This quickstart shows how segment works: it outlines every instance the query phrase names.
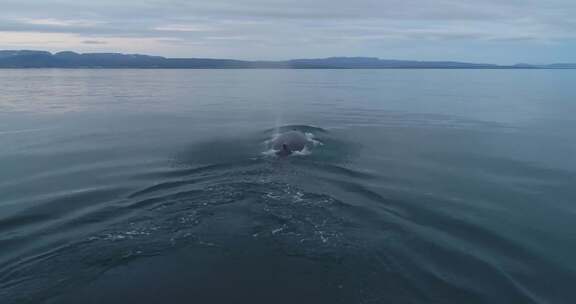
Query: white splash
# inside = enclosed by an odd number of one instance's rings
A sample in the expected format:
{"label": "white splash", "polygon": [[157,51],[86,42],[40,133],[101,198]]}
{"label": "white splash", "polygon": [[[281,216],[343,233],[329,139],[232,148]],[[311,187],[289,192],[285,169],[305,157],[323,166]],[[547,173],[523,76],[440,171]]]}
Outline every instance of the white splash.
{"label": "white splash", "polygon": [[[302,156],[306,156],[312,154],[312,150],[311,147],[323,146],[323,143],[316,139],[315,138],[314,134],[309,132],[305,132],[306,139],[308,144],[300,151],[295,151],[288,156],[296,156],[294,157]],[[273,142],[281,135],[277,129],[275,134],[273,134],[271,139],[265,140],[264,144],[267,149],[266,151],[262,152],[262,155],[270,157],[276,157],[279,151],[281,150],[273,149]]]}

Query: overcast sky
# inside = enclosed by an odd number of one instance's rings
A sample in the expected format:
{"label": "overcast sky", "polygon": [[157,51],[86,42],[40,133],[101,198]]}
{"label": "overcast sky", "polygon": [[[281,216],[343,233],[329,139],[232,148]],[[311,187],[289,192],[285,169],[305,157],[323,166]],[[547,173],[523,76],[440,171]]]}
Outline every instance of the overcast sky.
{"label": "overcast sky", "polygon": [[451,60],[498,63],[517,63],[576,62],[576,0],[164,0],[0,0],[0,49],[39,49],[52,51],[71,50],[82,52],[119,52],[152,54],[174,57],[207,57],[253,59],[278,59],[338,56],[371,56],[392,59]]}

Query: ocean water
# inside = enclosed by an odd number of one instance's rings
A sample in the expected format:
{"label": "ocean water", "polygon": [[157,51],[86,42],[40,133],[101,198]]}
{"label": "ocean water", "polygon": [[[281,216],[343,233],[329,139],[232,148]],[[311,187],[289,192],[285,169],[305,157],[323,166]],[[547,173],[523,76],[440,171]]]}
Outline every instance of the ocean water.
{"label": "ocean water", "polygon": [[[574,70],[71,70],[0,70],[0,303],[468,303],[574,303],[576,299],[576,91]],[[299,130],[319,141],[304,155],[276,158],[267,154],[266,141],[284,130]]]}

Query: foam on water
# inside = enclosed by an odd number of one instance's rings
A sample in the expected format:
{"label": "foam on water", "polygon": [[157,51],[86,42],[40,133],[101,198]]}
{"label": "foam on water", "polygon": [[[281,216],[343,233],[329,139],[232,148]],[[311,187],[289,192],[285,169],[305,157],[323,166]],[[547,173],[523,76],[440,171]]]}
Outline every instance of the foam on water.
{"label": "foam on water", "polygon": [[[293,152],[287,156],[297,157],[306,156],[310,155],[315,147],[321,146],[324,144],[320,140],[316,139],[315,135],[311,132],[304,132],[305,138],[306,136],[307,143],[302,150]],[[283,133],[275,132],[270,139],[264,141],[264,146],[266,150],[262,152],[262,155],[269,157],[276,157],[281,150],[274,149],[273,144],[278,138]]]}

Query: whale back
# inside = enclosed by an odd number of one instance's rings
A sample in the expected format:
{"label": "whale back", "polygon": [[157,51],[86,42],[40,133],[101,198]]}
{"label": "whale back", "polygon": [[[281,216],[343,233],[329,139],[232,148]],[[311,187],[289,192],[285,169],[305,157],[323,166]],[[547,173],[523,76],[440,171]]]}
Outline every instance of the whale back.
{"label": "whale back", "polygon": [[297,131],[291,131],[280,134],[277,138],[274,139],[272,147],[275,150],[285,154],[290,154],[294,152],[301,151],[307,146],[308,140],[305,134],[301,132]]}

